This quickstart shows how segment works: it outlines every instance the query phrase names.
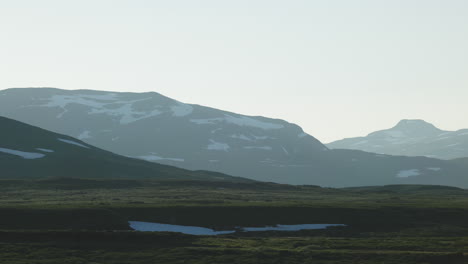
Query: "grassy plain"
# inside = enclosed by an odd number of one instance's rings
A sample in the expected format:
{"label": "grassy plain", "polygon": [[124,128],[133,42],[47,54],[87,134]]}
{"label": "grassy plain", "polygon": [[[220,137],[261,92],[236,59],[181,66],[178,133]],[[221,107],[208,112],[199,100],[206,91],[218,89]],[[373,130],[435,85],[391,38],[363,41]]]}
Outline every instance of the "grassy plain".
{"label": "grassy plain", "polygon": [[[99,264],[135,263],[333,263],[468,263],[468,191],[451,187],[410,185],[335,189],[312,186],[293,186],[264,183],[235,183],[208,181],[95,180],[58,178],[43,180],[0,180],[0,263],[24,264],[87,263]],[[266,232],[238,233],[214,237],[204,236],[193,236],[171,233],[151,233],[130,231],[128,220],[211,227],[220,230],[240,226],[260,226],[278,224],[303,224],[318,223],[347,224],[343,227],[295,232]]]}

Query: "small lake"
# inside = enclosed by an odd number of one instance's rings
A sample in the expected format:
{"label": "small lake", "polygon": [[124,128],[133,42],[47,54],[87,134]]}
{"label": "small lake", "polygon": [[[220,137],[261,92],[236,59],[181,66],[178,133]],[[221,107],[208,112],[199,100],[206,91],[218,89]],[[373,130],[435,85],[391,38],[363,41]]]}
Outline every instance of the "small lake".
{"label": "small lake", "polygon": [[281,225],[261,227],[237,227],[236,230],[220,231],[216,231],[212,229],[202,227],[190,226],[175,225],[156,223],[145,222],[135,221],[129,221],[130,226],[133,230],[137,231],[156,232],[174,232],[193,235],[218,235],[229,234],[237,232],[250,232],[273,231],[289,231],[310,230],[325,229],[329,227],[338,226],[346,226],[341,224],[311,224],[289,225]]}

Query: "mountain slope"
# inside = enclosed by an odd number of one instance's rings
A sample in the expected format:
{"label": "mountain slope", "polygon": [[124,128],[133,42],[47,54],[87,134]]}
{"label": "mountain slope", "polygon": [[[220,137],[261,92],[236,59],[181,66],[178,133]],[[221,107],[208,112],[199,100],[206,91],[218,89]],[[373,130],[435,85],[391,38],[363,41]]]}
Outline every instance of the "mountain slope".
{"label": "mountain slope", "polygon": [[242,175],[248,172],[253,178],[264,170],[257,170],[258,165],[266,164],[276,166],[295,166],[307,162],[310,156],[316,156],[328,150],[324,145],[310,135],[305,134],[299,126],[280,120],[261,117],[250,117],[201,106],[184,104],[156,93],[119,93],[83,90],[73,91],[45,88],[43,89],[12,89],[0,91],[0,115],[8,117],[56,132],[69,135],[100,148],[123,155],[194,170],[200,169],[220,171],[232,175]]}
{"label": "mountain slope", "polygon": [[393,155],[418,156],[424,156],[442,159],[452,159],[464,157],[468,157],[468,129],[453,131],[444,131],[437,128],[431,124],[421,120],[402,120],[394,127],[389,129],[374,132],[365,137],[350,138],[337,141],[327,144],[328,147],[334,149],[353,149],[371,152]]}
{"label": "mountain slope", "polygon": [[243,179],[231,177],[217,173],[189,171],[173,167],[120,156],[94,147],[79,140],[64,135],[58,134],[0,116],[0,178],[29,178],[62,177],[101,178],[144,178],[167,179],[190,179],[248,181]]}
{"label": "mountain slope", "polygon": [[408,183],[468,186],[468,180],[465,168],[456,163],[421,157],[395,157],[352,150],[330,150],[315,138],[307,134],[298,126],[282,120],[260,117],[251,117],[197,105],[184,104],[156,93],[121,93],[85,90],[71,91],[47,88],[32,88],[28,89],[11,89],[0,91],[0,114],[50,130],[76,137],[89,144],[123,155],[176,166],[187,169],[200,169],[220,172],[257,180],[293,184],[308,184],[337,187]]}
{"label": "mountain slope", "polygon": [[468,171],[468,158],[460,158],[456,159],[450,161],[461,166],[464,166]]}

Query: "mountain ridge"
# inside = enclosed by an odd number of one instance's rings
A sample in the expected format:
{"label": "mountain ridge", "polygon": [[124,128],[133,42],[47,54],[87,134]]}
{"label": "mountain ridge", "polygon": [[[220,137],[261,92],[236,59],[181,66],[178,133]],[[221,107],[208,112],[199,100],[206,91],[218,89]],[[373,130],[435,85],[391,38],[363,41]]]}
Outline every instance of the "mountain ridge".
{"label": "mountain ridge", "polygon": [[125,156],[142,159],[191,170],[207,170],[262,181],[300,185],[304,184],[338,187],[389,184],[447,184],[453,186],[468,186],[468,181],[461,177],[465,172],[458,164],[422,157],[397,157],[353,150],[331,150],[314,137],[304,132],[301,127],[283,120],[242,115],[199,105],[185,104],[157,93],[120,93],[90,90],[30,89],[0,90],[0,114],[15,119],[80,139],[89,144]]}
{"label": "mountain ridge", "polygon": [[[264,117],[247,116],[203,106],[185,104],[156,93],[118,93],[87,90],[68,90],[31,88],[0,90],[0,114],[50,130],[69,135],[101,148],[124,155],[196,170],[205,169],[225,172],[231,175],[239,175],[237,168],[222,163],[232,159],[245,160],[245,154],[249,152],[249,159],[259,163],[277,161],[277,165],[302,163],[310,154],[329,150],[314,137],[307,134],[297,125],[283,120]],[[139,140],[134,140],[133,135],[139,135]]]}
{"label": "mountain ridge", "polygon": [[398,124],[391,128],[377,131],[370,133],[366,136],[362,137],[347,138],[326,144],[330,149],[353,149],[385,154],[391,155],[424,156],[448,160],[457,158],[468,157],[468,129],[462,129],[455,131],[448,131],[442,130],[423,120],[415,120],[403,119]]}

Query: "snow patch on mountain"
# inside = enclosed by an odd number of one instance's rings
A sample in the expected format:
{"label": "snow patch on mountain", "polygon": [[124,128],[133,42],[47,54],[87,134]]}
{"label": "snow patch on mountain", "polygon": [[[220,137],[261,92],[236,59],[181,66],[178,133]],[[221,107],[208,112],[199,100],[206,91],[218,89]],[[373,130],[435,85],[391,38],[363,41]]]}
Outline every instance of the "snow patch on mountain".
{"label": "snow patch on mountain", "polygon": [[224,143],[217,142],[211,139],[210,138],[210,142],[211,142],[207,147],[208,150],[223,151],[229,151],[230,147],[228,144]]}
{"label": "snow patch on mountain", "polygon": [[82,140],[86,139],[91,138],[90,133],[92,133],[88,130],[86,130],[84,131],[77,136],[78,139]]}
{"label": "snow patch on mountain", "polygon": [[215,122],[223,121],[223,119],[221,118],[211,118],[207,119],[190,119],[190,122],[200,125],[209,125],[217,123]]}
{"label": "snow patch on mountain", "polygon": [[59,138],[58,139],[59,141],[69,144],[78,146],[80,147],[89,149],[89,147],[75,141]]}
{"label": "snow patch on mountain", "polygon": [[[120,124],[129,124],[134,122],[140,120],[160,115],[162,112],[157,109],[150,111],[135,111],[132,106],[133,103],[143,101],[151,98],[136,100],[125,103],[118,108],[95,108],[90,111],[89,114],[106,114],[112,116],[120,117]],[[120,102],[116,104],[121,104]]]}
{"label": "snow patch on mountain", "polygon": [[236,117],[231,115],[225,114],[224,117],[220,118],[198,119],[190,119],[190,122],[195,123],[201,125],[212,125],[220,122],[224,122],[230,124],[234,124],[239,126],[243,126],[259,128],[264,130],[268,130],[279,129],[284,128],[284,126],[280,124],[276,124],[262,121],[249,117],[244,116],[240,116]]}
{"label": "snow patch on mountain", "polygon": [[116,101],[116,94],[92,95],[78,94],[76,95],[54,95],[48,98],[49,102],[40,106],[49,107],[57,107],[64,108],[70,104],[76,104],[85,105],[94,108],[102,108],[109,103],[99,102],[102,101]]}
{"label": "snow patch on mountain", "polygon": [[238,135],[239,134],[234,134],[230,136],[231,138],[244,140],[247,141],[253,141],[253,140],[246,136],[242,134]]}
{"label": "snow patch on mountain", "polygon": [[441,141],[452,138],[449,136],[443,136],[445,137],[440,137],[433,140],[436,141]]}
{"label": "snow patch on mountain", "polygon": [[35,149],[43,152],[51,153],[56,152],[54,150],[42,148],[37,148]]}
{"label": "snow patch on mountain", "polygon": [[418,176],[421,175],[420,170],[418,169],[412,169],[408,170],[403,170],[399,171],[397,175],[395,175],[399,178],[406,178],[414,176]]}
{"label": "snow patch on mountain", "polygon": [[134,100],[120,100],[118,95],[114,93],[107,93],[109,94],[97,95],[82,94],[68,95],[54,95],[47,99],[48,103],[38,106],[47,107],[57,107],[63,110],[60,114],[57,115],[57,118],[62,118],[64,114],[68,112],[67,106],[71,104],[78,104],[91,108],[88,114],[104,114],[117,117],[119,120],[120,124],[129,124],[144,119],[160,115],[165,112],[170,111],[173,116],[180,117],[187,116],[193,112],[193,107],[190,105],[178,102],[174,105],[169,107],[169,110],[163,111],[162,106],[158,105],[153,106],[153,109],[145,111],[139,110],[135,110],[134,104],[150,100],[154,97],[147,97]]}
{"label": "snow patch on mountain", "polygon": [[95,100],[115,100],[116,94],[94,95],[84,95],[82,94],[80,95],[69,96],[65,95],[54,95],[48,99],[49,101],[48,103],[38,106],[49,107],[58,107],[63,110],[56,118],[61,118],[68,110],[65,108],[70,104],[76,104],[85,105],[94,108],[101,108],[106,104]]}
{"label": "snow patch on mountain", "polygon": [[40,153],[28,152],[27,152],[16,150],[5,148],[0,148],[0,152],[1,152],[17,156],[21,157],[24,159],[37,159],[45,157],[45,155]]}
{"label": "snow patch on mountain", "polygon": [[187,104],[179,103],[178,105],[172,106],[171,107],[172,113],[173,111],[173,116],[179,117],[183,117],[189,115],[193,112],[193,107]]}
{"label": "snow patch on mountain", "polygon": [[164,160],[180,162],[184,162],[185,160],[181,158],[167,158],[159,156],[152,154],[153,155],[137,156],[137,158],[142,159],[147,161],[151,161],[151,162]]}
{"label": "snow patch on mountain", "polygon": [[272,147],[268,146],[245,146],[242,148],[247,149],[253,149],[268,150],[272,150]]}
{"label": "snow patch on mountain", "polygon": [[253,135],[253,137],[257,140],[263,140],[272,139],[276,139],[276,138],[268,136],[259,136]]}
{"label": "snow patch on mountain", "polygon": [[280,129],[284,127],[283,125],[265,122],[261,121],[248,117],[242,116],[236,117],[229,115],[225,115],[225,118],[226,122],[234,124],[241,126],[246,126],[260,128],[266,130],[276,129]]}
{"label": "snow patch on mountain", "polygon": [[217,131],[222,131],[222,128],[219,128],[209,131],[213,134],[219,132]]}

